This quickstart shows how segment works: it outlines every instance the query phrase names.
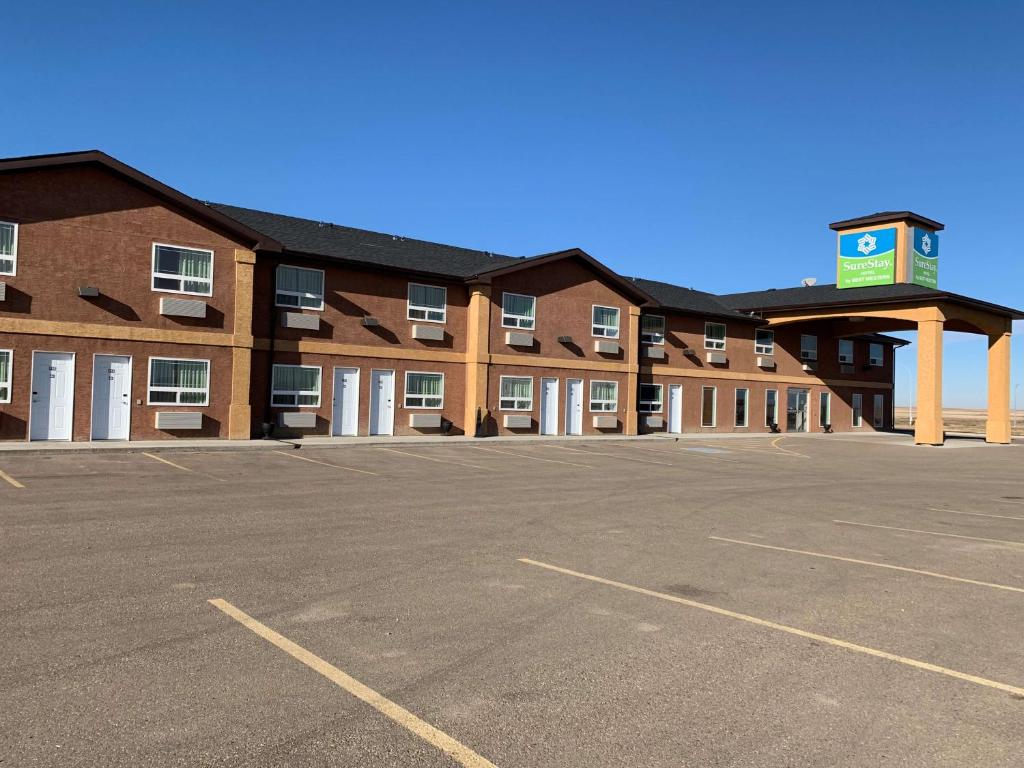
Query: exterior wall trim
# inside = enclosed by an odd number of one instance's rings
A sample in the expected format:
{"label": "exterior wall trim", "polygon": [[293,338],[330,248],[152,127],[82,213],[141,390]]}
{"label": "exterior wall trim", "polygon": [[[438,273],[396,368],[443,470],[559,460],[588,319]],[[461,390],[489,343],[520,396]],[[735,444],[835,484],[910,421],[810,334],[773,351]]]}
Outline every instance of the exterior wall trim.
{"label": "exterior wall trim", "polygon": [[202,331],[181,331],[142,327],[127,327],[112,325],[14,318],[0,318],[0,333],[52,336],[181,344],[190,345],[248,348],[252,346],[252,337],[248,335]]}
{"label": "exterior wall trim", "polygon": [[793,376],[759,373],[743,373],[721,370],[711,370],[672,368],[660,366],[641,366],[640,373],[646,375],[676,376],[686,378],[702,378],[726,380],[747,381],[801,385],[816,385],[834,388],[847,388],[892,389],[892,384],[888,382],[832,379],[823,379],[812,376]]}

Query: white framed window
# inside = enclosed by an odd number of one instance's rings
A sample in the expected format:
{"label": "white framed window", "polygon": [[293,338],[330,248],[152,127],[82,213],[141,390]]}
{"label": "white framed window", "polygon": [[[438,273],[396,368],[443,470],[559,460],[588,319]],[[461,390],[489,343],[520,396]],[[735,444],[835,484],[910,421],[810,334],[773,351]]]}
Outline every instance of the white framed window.
{"label": "white framed window", "polygon": [[619,318],[620,312],[618,308],[609,307],[597,305],[592,305],[592,335],[596,337],[615,338],[619,338]]}
{"label": "white framed window", "polygon": [[503,297],[502,327],[531,330],[535,329],[536,311],[536,297],[532,296],[504,292]]}
{"label": "white framed window", "polygon": [[819,426],[823,429],[831,425],[831,395],[827,392],[821,392],[819,400]]}
{"label": "white framed window", "polygon": [[757,329],[755,332],[755,354],[760,355],[774,355],[774,331],[769,330]]}
{"label": "white framed window", "polygon": [[405,393],[404,406],[409,409],[439,409],[443,407],[444,385],[444,373],[408,371],[405,375]]}
{"label": "white framed window", "polygon": [[214,254],[212,250],[200,249],[158,243],[154,243],[152,258],[152,290],[156,291],[208,296],[212,296]]}
{"label": "white framed window", "polygon": [[500,389],[499,404],[499,410],[522,411],[533,411],[533,377],[501,376],[499,385]]}
{"label": "white framed window", "polygon": [[817,336],[802,334],[800,338],[800,358],[803,360],[816,361],[818,356]]}
{"label": "white framed window", "polygon": [[645,384],[641,383],[639,386],[639,404],[638,411],[642,413],[661,413],[663,409],[663,385],[659,384]]}
{"label": "white framed window", "polygon": [[276,284],[275,305],[281,307],[300,308],[318,310],[324,310],[324,294],[325,272],[319,269],[305,268],[281,264],[276,269]]}
{"label": "white framed window", "polygon": [[407,319],[441,323],[446,323],[446,303],[447,289],[443,287],[412,283],[408,283]]}
{"label": "white framed window", "polygon": [[854,393],[852,396],[852,427],[861,427],[863,422],[862,416],[863,406],[863,401],[862,394],[858,393]]}
{"label": "white framed window", "polygon": [[184,405],[207,406],[209,401],[210,360],[150,357],[147,393],[147,405]]}
{"label": "white framed window", "polygon": [[708,387],[702,387],[701,422],[701,427],[715,427],[717,415],[717,391],[716,387]]}
{"label": "white framed window", "polygon": [[748,421],[749,388],[737,388],[735,394],[735,415],[734,426],[739,427],[748,427]]}
{"label": "white framed window", "polygon": [[590,411],[595,412],[613,412],[617,411],[617,401],[618,383],[614,381],[606,381],[594,380],[590,382]]}
{"label": "white framed window", "polygon": [[317,366],[274,364],[272,374],[272,384],[271,405],[278,406],[308,408],[316,408],[320,406],[321,398],[321,368]]}
{"label": "white framed window", "polygon": [[712,350],[724,350],[726,347],[726,324],[713,322],[705,322],[705,331],[704,348]]}
{"label": "white framed window", "polygon": [[665,337],[666,321],[664,316],[650,315],[644,314],[641,318],[641,342],[650,344],[663,345],[665,341]]}
{"label": "white framed window", "polygon": [[0,221],[0,275],[14,276],[16,274],[17,260],[18,230],[18,225],[12,222]]}
{"label": "white framed window", "polygon": [[842,364],[853,364],[854,360],[854,344],[853,340],[847,339],[840,339],[838,342],[838,361]]}
{"label": "white framed window", "polygon": [[876,343],[871,343],[869,346],[869,365],[876,367],[880,367],[884,365],[884,345]]}
{"label": "white framed window", "polygon": [[774,389],[768,389],[765,393],[765,427],[771,427],[778,424],[778,391]]}
{"label": "white framed window", "polygon": [[11,399],[13,364],[13,350],[7,349],[0,349],[0,403],[10,403]]}
{"label": "white framed window", "polygon": [[872,415],[873,421],[873,425],[876,429],[880,429],[884,427],[884,394],[874,394],[873,399],[873,410]]}

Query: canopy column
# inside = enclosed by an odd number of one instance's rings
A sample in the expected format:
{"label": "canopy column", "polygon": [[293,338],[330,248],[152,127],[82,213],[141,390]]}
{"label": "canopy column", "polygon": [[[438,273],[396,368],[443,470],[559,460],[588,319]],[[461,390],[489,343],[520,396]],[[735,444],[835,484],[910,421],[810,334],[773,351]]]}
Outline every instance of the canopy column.
{"label": "canopy column", "polygon": [[942,445],[944,440],[944,428],[942,408],[942,340],[945,321],[937,319],[918,320],[917,383],[918,414],[915,430],[915,444]]}
{"label": "canopy column", "polygon": [[1010,407],[1011,381],[1010,376],[1011,350],[1011,334],[1008,327],[1005,331],[988,334],[988,407],[986,427],[986,442],[1007,444],[1011,442],[1011,418]]}

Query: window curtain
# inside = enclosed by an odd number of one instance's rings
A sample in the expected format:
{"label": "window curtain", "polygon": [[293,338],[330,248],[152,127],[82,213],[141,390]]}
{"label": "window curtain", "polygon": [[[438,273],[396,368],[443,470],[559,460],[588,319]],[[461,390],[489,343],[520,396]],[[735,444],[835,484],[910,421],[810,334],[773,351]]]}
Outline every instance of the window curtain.
{"label": "window curtain", "polygon": [[501,382],[501,397],[504,399],[523,399],[528,400],[532,399],[532,380],[527,378],[504,378]]}
{"label": "window curtain", "polygon": [[273,390],[278,391],[307,392],[314,392],[319,391],[320,381],[320,370],[316,368],[307,368],[295,366],[275,366],[273,373]]}
{"label": "window curtain", "polygon": [[600,325],[618,328],[618,310],[614,308],[594,307],[594,325]]}
{"label": "window curtain", "polygon": [[299,293],[307,293],[322,296],[323,292],[323,272],[283,266],[278,268],[277,283],[278,290]]}
{"label": "window curtain", "polygon": [[9,382],[11,373],[10,368],[10,352],[6,351],[0,351],[0,396],[6,396],[6,386]]}
{"label": "window curtain", "polygon": [[617,384],[614,382],[592,382],[591,400],[615,401],[617,394]]}
{"label": "window curtain", "polygon": [[708,339],[723,341],[725,340],[725,326],[720,324],[709,324],[706,328],[706,335]]}
{"label": "window curtain", "polygon": [[523,296],[511,294],[504,295],[504,309],[506,313],[526,317],[533,318],[535,309],[535,301],[534,297]]}
{"label": "window curtain", "polygon": [[151,383],[153,387],[170,387],[203,389],[207,386],[208,364],[202,361],[152,360]]}
{"label": "window curtain", "polygon": [[642,332],[649,334],[662,334],[664,330],[664,318],[657,316],[644,315],[642,318]]}
{"label": "window curtain", "polygon": [[175,274],[184,277],[201,278],[207,281],[210,277],[211,261],[211,255],[207,252],[188,249],[159,246],[157,257],[157,271],[169,274]]}
{"label": "window curtain", "polygon": [[445,307],[446,292],[444,288],[432,286],[428,286],[416,284],[409,284],[409,301],[412,305],[442,309]]}
{"label": "window curtain", "polygon": [[8,223],[0,224],[0,256],[12,256],[14,252],[14,225]]}
{"label": "window curtain", "polygon": [[441,395],[442,377],[437,374],[409,373],[407,383],[407,394],[414,395],[434,396],[438,397]]}

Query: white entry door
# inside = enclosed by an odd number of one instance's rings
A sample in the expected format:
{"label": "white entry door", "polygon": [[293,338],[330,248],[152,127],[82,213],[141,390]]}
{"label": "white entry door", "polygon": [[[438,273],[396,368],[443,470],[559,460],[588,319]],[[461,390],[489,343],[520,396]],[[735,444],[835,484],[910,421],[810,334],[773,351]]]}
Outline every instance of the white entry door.
{"label": "white entry door", "polygon": [[559,383],[557,378],[541,378],[541,387],[540,435],[558,435],[558,417]]}
{"label": "white entry door", "polygon": [[91,436],[93,440],[128,440],[130,432],[131,398],[131,385],[132,381],[131,360],[130,356],[104,355],[96,355],[94,359],[92,407],[92,427]]}
{"label": "white entry door", "polygon": [[371,435],[392,435],[394,424],[394,372],[390,370],[372,370],[371,375],[371,402],[369,431]]}
{"label": "white entry door", "polygon": [[72,353],[33,352],[32,392],[30,440],[71,440],[74,391],[74,377],[75,359]]}
{"label": "white entry door", "polygon": [[354,436],[358,434],[359,392],[359,368],[334,368],[333,394],[333,407],[332,434],[342,436]]}
{"label": "white entry door", "polygon": [[583,379],[567,379],[566,417],[566,433],[570,435],[581,435],[583,420]]}
{"label": "white entry door", "polygon": [[682,385],[678,384],[671,384],[669,387],[669,433],[678,434],[682,433],[682,407],[683,403],[682,394]]}

